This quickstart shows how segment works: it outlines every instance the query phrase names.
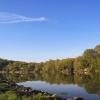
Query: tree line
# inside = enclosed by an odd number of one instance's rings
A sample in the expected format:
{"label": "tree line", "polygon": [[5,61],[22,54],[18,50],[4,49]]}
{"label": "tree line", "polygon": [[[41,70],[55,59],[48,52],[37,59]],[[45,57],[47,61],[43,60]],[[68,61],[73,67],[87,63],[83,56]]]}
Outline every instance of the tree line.
{"label": "tree line", "polygon": [[37,73],[41,74],[46,73],[55,74],[57,72],[65,74],[73,74],[77,72],[78,73],[86,73],[93,72],[100,73],[100,45],[98,45],[93,49],[86,49],[83,54],[84,55],[74,58],[68,58],[60,60],[61,59],[54,60],[50,60],[45,62],[35,63],[28,63],[19,61],[15,61],[0,59],[0,70],[2,70],[7,73],[25,74],[33,73]]}

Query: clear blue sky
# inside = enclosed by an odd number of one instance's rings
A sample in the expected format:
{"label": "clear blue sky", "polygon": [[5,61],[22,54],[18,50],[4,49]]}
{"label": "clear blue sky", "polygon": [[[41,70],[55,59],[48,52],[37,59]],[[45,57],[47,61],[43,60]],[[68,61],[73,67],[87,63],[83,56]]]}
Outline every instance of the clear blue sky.
{"label": "clear blue sky", "polygon": [[85,48],[93,48],[96,44],[100,44],[100,0],[0,0],[0,57],[14,60],[31,61],[44,61],[50,59],[62,58],[71,57],[75,57],[81,55]]}

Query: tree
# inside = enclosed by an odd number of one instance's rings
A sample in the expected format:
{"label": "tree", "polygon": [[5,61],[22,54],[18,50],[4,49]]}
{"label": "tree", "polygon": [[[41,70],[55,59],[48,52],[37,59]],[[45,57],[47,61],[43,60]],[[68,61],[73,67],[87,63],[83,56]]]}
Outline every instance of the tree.
{"label": "tree", "polygon": [[93,49],[100,54],[100,45],[98,45]]}

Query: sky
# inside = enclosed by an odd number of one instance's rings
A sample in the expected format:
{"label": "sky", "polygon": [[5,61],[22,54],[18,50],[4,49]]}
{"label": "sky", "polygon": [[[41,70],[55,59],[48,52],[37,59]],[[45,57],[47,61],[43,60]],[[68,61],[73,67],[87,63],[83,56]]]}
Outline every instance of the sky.
{"label": "sky", "polygon": [[83,51],[88,48],[93,48],[98,44],[100,44],[100,0],[0,0],[0,58],[8,59],[13,60],[17,60],[31,62],[36,62],[45,61],[49,59],[60,59],[79,56],[80,55],[82,55]]}

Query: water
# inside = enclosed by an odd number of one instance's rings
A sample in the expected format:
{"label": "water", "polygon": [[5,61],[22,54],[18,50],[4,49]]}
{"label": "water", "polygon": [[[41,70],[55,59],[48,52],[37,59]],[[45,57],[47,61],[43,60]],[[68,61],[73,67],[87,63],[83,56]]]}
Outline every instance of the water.
{"label": "water", "polygon": [[99,96],[95,94],[91,94],[86,91],[85,88],[81,87],[76,84],[66,84],[68,85],[61,84],[57,85],[59,84],[51,84],[44,81],[28,81],[26,82],[18,83],[18,85],[24,85],[26,87],[31,87],[33,89],[47,91],[47,92],[56,94],[61,96],[72,97],[79,96],[77,97],[82,97],[86,100],[100,100],[100,96]]}
{"label": "water", "polygon": [[69,97],[82,97],[86,100],[100,100],[100,74],[91,74],[93,73],[86,75],[76,75],[78,74],[72,75],[55,74],[53,74],[55,75],[46,73],[42,74],[40,74],[34,73],[36,74],[20,75],[10,74],[6,76],[3,76],[10,81],[15,82],[19,85],[24,85],[26,87],[31,87],[34,91],[34,89],[37,90],[41,90],[51,93],[56,94],[60,96]]}

